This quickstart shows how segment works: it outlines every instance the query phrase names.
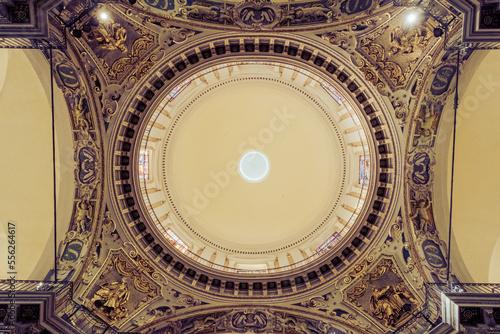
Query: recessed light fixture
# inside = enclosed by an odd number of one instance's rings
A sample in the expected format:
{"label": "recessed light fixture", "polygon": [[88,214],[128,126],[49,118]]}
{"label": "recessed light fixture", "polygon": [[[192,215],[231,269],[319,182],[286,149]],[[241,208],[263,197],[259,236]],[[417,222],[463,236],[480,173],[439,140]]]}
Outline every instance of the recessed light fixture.
{"label": "recessed light fixture", "polygon": [[238,166],[238,171],[242,178],[248,182],[253,183],[257,183],[262,181],[268,176],[270,169],[270,163],[268,157],[263,153],[259,151],[249,151],[242,156],[239,161]]}
{"label": "recessed light fixture", "polygon": [[100,11],[98,15],[100,20],[100,21],[105,22],[109,20],[110,18],[110,17],[108,12],[103,10],[104,11]]}
{"label": "recessed light fixture", "polygon": [[412,11],[408,13],[406,17],[406,23],[411,25],[412,24],[416,23],[419,16],[417,12],[416,11]]}

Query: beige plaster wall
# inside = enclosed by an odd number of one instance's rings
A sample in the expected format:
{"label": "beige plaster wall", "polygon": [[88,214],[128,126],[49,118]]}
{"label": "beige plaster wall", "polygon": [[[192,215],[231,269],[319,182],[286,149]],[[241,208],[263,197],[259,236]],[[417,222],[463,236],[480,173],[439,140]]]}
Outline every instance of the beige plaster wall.
{"label": "beige plaster wall", "polygon": [[[485,282],[500,282],[500,248],[499,241],[500,235],[499,222],[500,208],[500,179],[496,177],[500,163],[498,148],[500,141],[500,72],[499,51],[480,51],[474,53],[463,68],[459,83],[459,107],[457,115],[453,216],[453,238],[451,252],[453,269],[457,271],[462,281]],[[453,115],[453,104],[450,100],[444,111],[436,151],[435,204],[435,215],[441,238],[447,240],[448,232],[450,188],[451,184],[451,162]]]}
{"label": "beige plaster wall", "polygon": [[[7,52],[7,65],[3,87],[0,92],[0,138],[2,157],[0,168],[0,278],[7,277],[7,225],[9,221],[16,222],[16,263],[17,279],[43,279],[54,263],[53,216],[52,139],[50,97],[50,75],[49,64],[39,50],[3,50],[3,58]],[[74,166],[70,124],[68,110],[61,92],[56,87],[55,103],[56,117],[56,149],[58,232],[58,240],[62,240],[70,222],[74,191],[73,172]]]}

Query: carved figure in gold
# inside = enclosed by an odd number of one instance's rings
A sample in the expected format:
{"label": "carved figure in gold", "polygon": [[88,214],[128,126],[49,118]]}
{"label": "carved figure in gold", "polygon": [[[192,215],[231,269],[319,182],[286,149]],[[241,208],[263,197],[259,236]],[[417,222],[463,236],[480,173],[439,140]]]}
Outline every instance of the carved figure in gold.
{"label": "carved figure in gold", "polygon": [[414,219],[419,219],[416,226],[417,229],[425,232],[434,226],[432,215],[429,213],[430,201],[427,199],[421,199],[416,202],[415,213],[410,217]]}
{"label": "carved figure in gold", "polygon": [[299,22],[304,21],[311,22],[311,20],[317,20],[321,18],[329,18],[332,16],[332,12],[330,8],[328,8],[321,6],[313,6],[311,7],[297,7],[294,11],[294,16],[291,22]]}
{"label": "carved figure in gold", "polygon": [[421,133],[425,136],[430,136],[433,132],[433,130],[434,126],[433,126],[436,115],[432,112],[429,108],[424,114],[422,118],[419,119],[420,123]]}
{"label": "carved figure in gold", "polygon": [[280,8],[278,13],[282,14],[278,17],[281,17],[280,22],[281,23],[285,24],[288,20],[294,20],[295,16],[295,13],[293,9],[287,10],[289,9],[284,8]]}
{"label": "carved figure in gold", "polygon": [[393,287],[389,286],[382,288],[375,287],[372,291],[372,295],[370,299],[370,310],[375,317],[385,321],[386,326],[395,326],[403,314],[411,309],[411,304],[416,304],[416,301],[413,297],[407,290],[403,284],[399,283]]}
{"label": "carved figure in gold", "polygon": [[80,201],[77,205],[77,209],[78,211],[75,219],[75,223],[77,228],[77,232],[82,234],[83,233],[87,231],[86,226],[87,220],[91,220],[92,218],[92,207],[87,197],[80,200]]}
{"label": "carved figure in gold", "polygon": [[86,91],[82,90],[75,94],[75,98],[71,106],[71,109],[74,115],[75,123],[75,128],[80,131],[79,135],[82,140],[89,140],[89,131],[90,125],[88,120],[86,116],[86,112],[84,104],[84,95]]}
{"label": "carved figure in gold", "polygon": [[423,49],[427,44],[430,38],[430,33],[427,28],[421,27],[413,29],[406,29],[398,25],[391,34],[391,47],[389,51],[388,55],[392,55],[396,54],[400,52],[406,54],[413,53],[417,47],[418,48]]}
{"label": "carved figure in gold", "polygon": [[422,104],[419,118],[415,118],[415,122],[419,123],[420,127],[416,132],[421,136],[418,140],[418,145],[430,145],[436,128],[435,124],[437,119],[440,114],[440,106],[434,107],[435,111],[431,110],[434,108],[423,105]]}
{"label": "carved figure in gold", "polygon": [[102,310],[110,319],[114,320],[118,320],[124,318],[128,315],[128,311],[126,305],[130,295],[130,293],[124,279],[119,282],[114,282],[110,284],[108,283],[100,285],[101,288],[96,292],[91,300],[92,303]]}
{"label": "carved figure in gold", "polygon": [[122,52],[127,52],[127,48],[125,44],[127,37],[127,32],[119,23],[115,23],[111,21],[106,23],[102,23],[89,34],[89,39],[93,39],[99,42],[100,47],[109,50],[119,50]]}
{"label": "carved figure in gold", "polygon": [[[288,317],[284,319],[283,318],[278,320],[282,323],[281,325],[285,328],[285,332],[293,332],[306,334],[310,334],[317,333],[318,329],[314,328],[310,322],[297,319],[297,318],[292,317]],[[325,328],[325,333],[327,332]]]}
{"label": "carved figure in gold", "polygon": [[406,287],[401,283],[399,283],[395,285],[394,284],[393,289],[395,294],[394,296],[402,303],[403,303],[402,299],[407,299],[410,303],[417,304],[417,300],[413,298],[412,294],[408,291]]}
{"label": "carved figure in gold", "polygon": [[[217,319],[211,316],[208,316],[203,319],[196,319],[188,326],[190,327],[182,328],[182,333],[185,334],[194,334],[202,332],[216,327],[220,321],[222,319]],[[182,323],[180,326],[182,327]]]}
{"label": "carved figure in gold", "polygon": [[231,7],[224,9],[225,8],[220,9],[220,19],[222,19],[233,20],[235,15],[235,11],[233,7]]}
{"label": "carved figure in gold", "polygon": [[218,14],[218,7],[214,6],[192,5],[190,6],[186,6],[185,8],[189,16],[192,16],[207,19],[213,19],[217,18]]}

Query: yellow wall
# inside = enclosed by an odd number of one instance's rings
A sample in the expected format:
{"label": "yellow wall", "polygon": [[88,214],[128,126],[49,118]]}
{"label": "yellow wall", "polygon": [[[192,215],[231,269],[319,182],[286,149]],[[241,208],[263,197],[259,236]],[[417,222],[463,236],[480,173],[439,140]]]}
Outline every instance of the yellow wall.
{"label": "yellow wall", "polygon": [[[7,277],[7,241],[6,237],[8,220],[16,223],[16,263],[17,279],[43,279],[53,264],[53,200],[52,151],[49,65],[40,51],[2,50],[0,56],[3,66],[7,60],[4,84],[0,91],[0,130],[2,161],[0,165],[0,182],[2,189],[0,195],[0,277]],[[72,156],[73,152],[68,111],[60,90],[56,97],[56,125],[58,185],[58,197],[59,241],[67,230],[71,213],[74,190],[73,173],[74,165]]]}
{"label": "yellow wall", "polygon": [[[471,279],[475,282],[500,282],[500,198],[500,179],[497,174],[500,164],[499,146],[500,140],[500,70],[499,51],[476,51],[466,63],[459,80],[459,108],[457,114],[453,218],[452,267],[462,273],[462,280],[467,281]],[[447,240],[449,205],[452,142],[451,138],[453,123],[453,112],[451,100],[444,112],[437,149],[436,187],[435,200],[436,217],[442,240]]]}

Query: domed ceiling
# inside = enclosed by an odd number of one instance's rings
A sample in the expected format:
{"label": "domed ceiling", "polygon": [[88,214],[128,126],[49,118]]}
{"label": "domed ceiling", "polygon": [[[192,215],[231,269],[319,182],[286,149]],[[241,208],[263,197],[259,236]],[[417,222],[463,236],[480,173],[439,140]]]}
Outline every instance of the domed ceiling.
{"label": "domed ceiling", "polygon": [[[272,272],[303,265],[318,255],[318,250],[330,248],[346,235],[362,210],[369,184],[370,166],[370,153],[366,135],[356,113],[343,96],[329,83],[300,68],[278,63],[243,62],[218,65],[199,72],[170,91],[154,110],[142,140],[139,169],[148,168],[148,173],[139,175],[145,203],[151,206],[154,214],[152,221],[169,240],[175,240],[177,248],[200,262],[222,270]],[[243,156],[254,151],[263,153],[267,162],[262,181],[256,182],[242,174]]]}
{"label": "domed ceiling", "polygon": [[[224,2],[143,1],[112,4],[91,3],[76,0],[53,9],[52,38],[68,47],[54,54],[55,78],[69,104],[74,138],[76,186],[73,221],[59,252],[58,272],[62,279],[75,281],[75,299],[118,331],[132,333],[279,332],[302,333],[385,333],[406,325],[417,334],[429,327],[413,315],[432,310],[425,301],[424,282],[444,279],[446,249],[432,222],[432,154],[441,108],[453,88],[451,78],[456,69],[445,43],[453,44],[461,26],[453,11],[442,5],[425,3],[415,26],[405,21],[411,5],[392,1]],[[447,39],[431,32],[442,24],[433,17],[438,14],[447,19]],[[113,307],[107,306],[107,290],[125,291]],[[392,300],[390,316],[380,311],[383,300]],[[435,309],[425,318],[437,321]]]}
{"label": "domed ceiling", "polygon": [[[158,64],[158,72],[165,74],[159,79],[155,73],[142,79],[151,84],[133,88],[136,92],[124,105],[125,112],[114,118],[122,120],[110,141],[116,173],[111,176],[117,207],[126,214],[122,215],[130,236],[152,251],[149,255],[159,259],[173,277],[188,275],[194,289],[239,298],[277,296],[292,296],[297,292],[318,288],[348,268],[348,259],[354,259],[377,238],[378,225],[382,225],[386,214],[393,215],[394,187],[398,188],[395,166],[401,161],[392,152],[397,153],[398,139],[393,137],[394,128],[376,91],[362,80],[361,73],[348,65],[341,56],[316,49],[315,63],[303,59],[314,52],[311,46],[292,39],[258,40],[250,34],[241,48],[238,40],[230,36],[196,44],[201,56],[188,47],[184,53],[171,56],[172,61]],[[248,182],[242,175],[242,158],[249,152],[260,152],[268,165],[261,182]],[[251,45],[254,55],[247,53]]]}

